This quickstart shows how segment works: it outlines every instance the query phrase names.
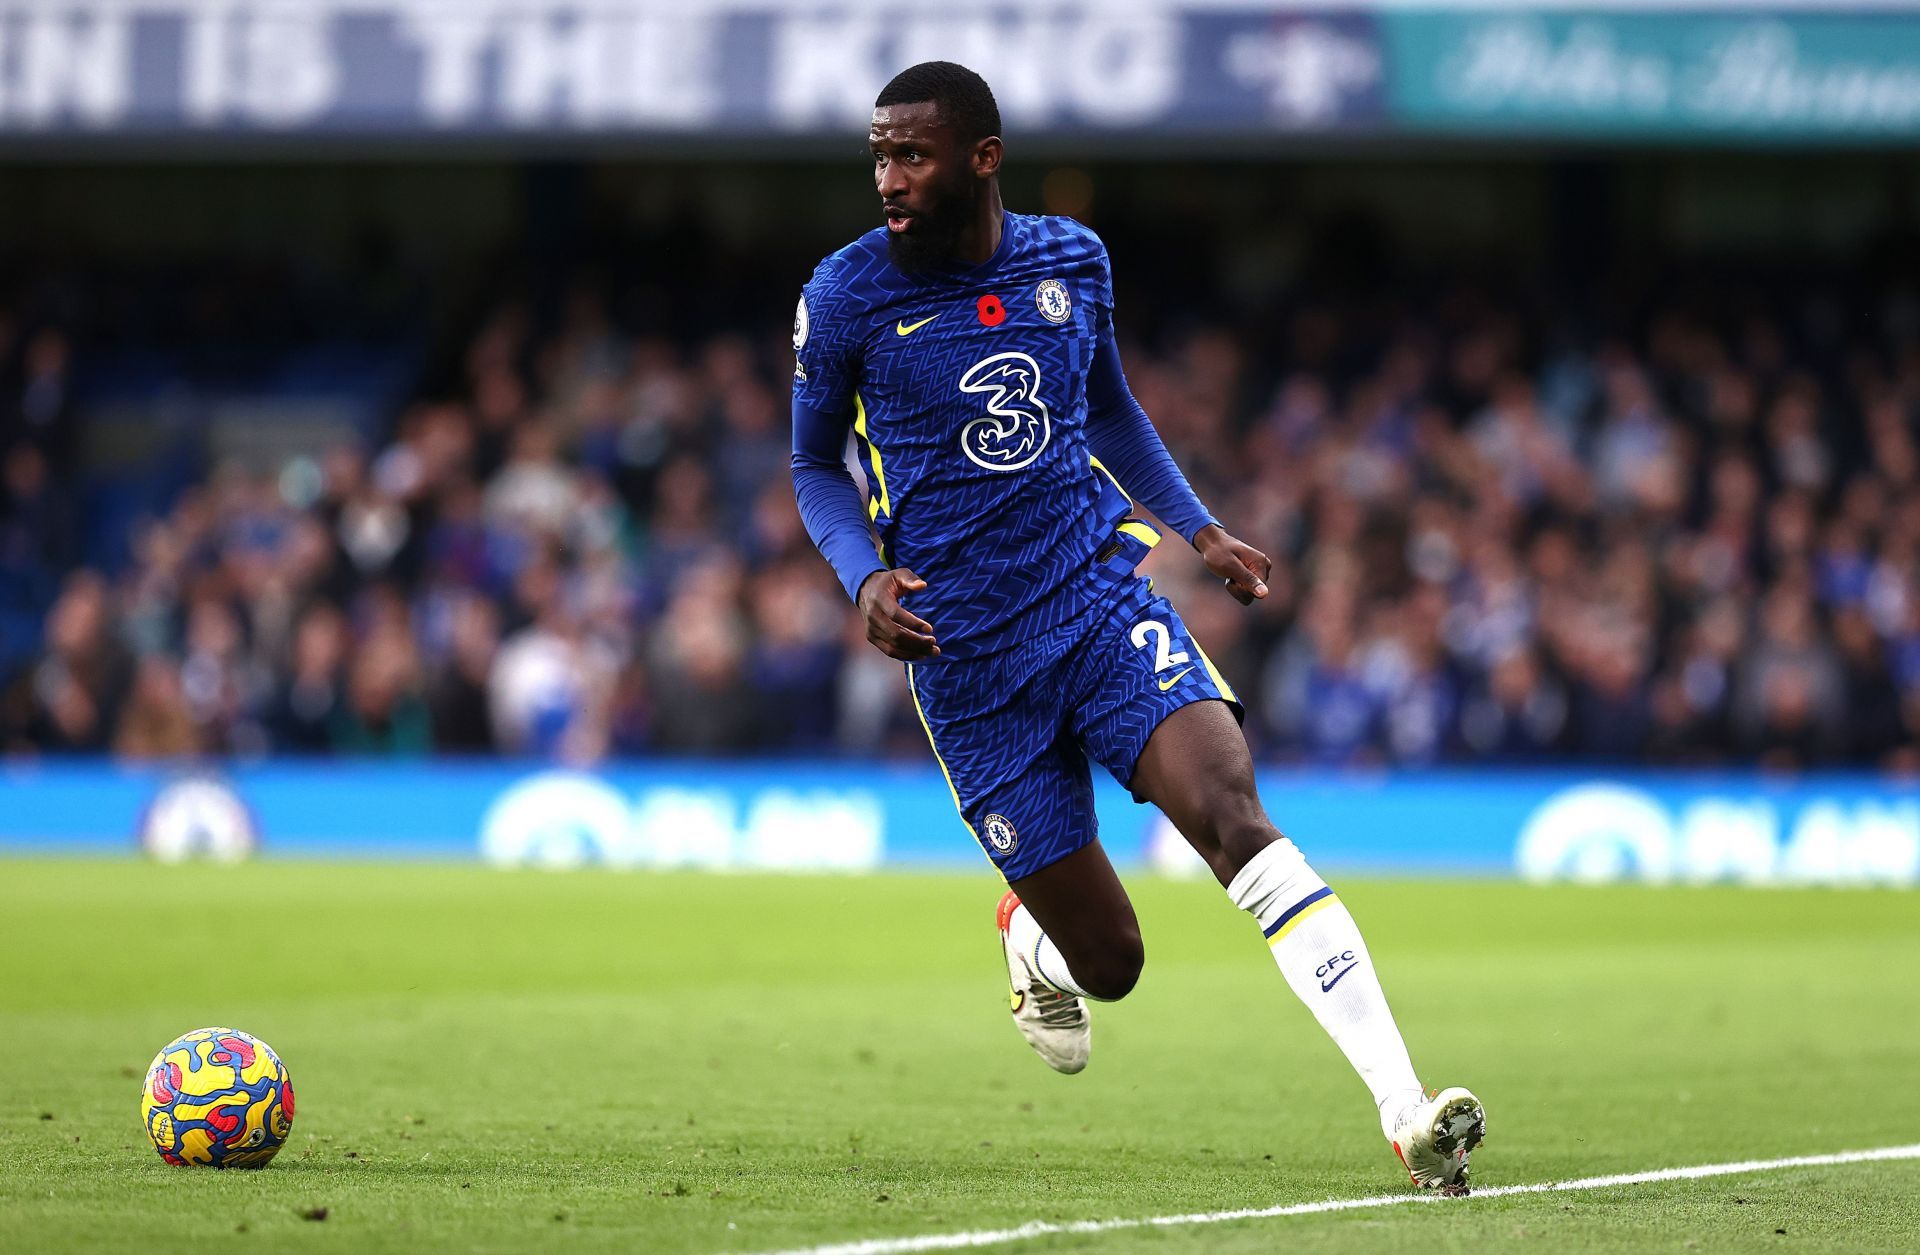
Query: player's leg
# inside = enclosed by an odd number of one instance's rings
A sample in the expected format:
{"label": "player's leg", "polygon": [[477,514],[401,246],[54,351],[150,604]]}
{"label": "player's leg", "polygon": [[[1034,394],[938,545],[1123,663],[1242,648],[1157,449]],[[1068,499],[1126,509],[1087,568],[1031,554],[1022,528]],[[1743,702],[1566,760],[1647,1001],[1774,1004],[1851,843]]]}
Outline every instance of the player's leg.
{"label": "player's leg", "polygon": [[1425,1099],[1358,928],[1342,902],[1274,825],[1259,802],[1250,754],[1237,721],[1235,696],[1167,602],[1136,587],[1132,600],[1116,601],[1117,617],[1101,637],[1110,644],[1096,663],[1082,740],[1140,799],[1157,804],[1209,864],[1235,904],[1254,916],[1284,977],[1349,1060],[1374,1097],[1382,1128],[1418,1183],[1452,1188],[1464,1187],[1467,1154],[1483,1133],[1483,1113],[1472,1095],[1456,1089]]}
{"label": "player's leg", "polygon": [[1035,974],[1057,989],[1102,1001],[1117,1001],[1132,991],[1144,964],[1144,949],[1133,907],[1103,848],[1096,840],[1052,864],[1008,883],[1010,891],[1002,901],[1001,920],[1010,945],[1029,961]]}
{"label": "player's leg", "polygon": [[1401,1112],[1421,1099],[1421,1088],[1375,972],[1365,943],[1350,913],[1289,840],[1277,831],[1258,800],[1251,760],[1239,725],[1225,702],[1202,700],[1175,709],[1158,724],[1138,758],[1130,784],[1136,795],[1157,805],[1205,859],[1236,905],[1255,917],[1283,976],[1347,1057],[1371,1091],[1388,1135]]}
{"label": "player's leg", "polygon": [[1096,838],[1088,762],[1072,739],[1063,738],[1010,782],[987,790],[969,818],[1010,887],[997,912],[1016,1028],[1049,1066],[1069,1074],[1084,1069],[1090,1053],[1091,1020],[1085,1000],[1116,1000],[1132,990],[1144,961],[1139,928],[1130,902]]}
{"label": "player's leg", "polygon": [[957,809],[980,847],[1011,887],[998,906],[997,921],[1008,972],[1013,1020],[1030,1045],[1055,1070],[1072,1073],[1085,1067],[1090,1049],[1090,1020],[1084,999],[1112,1000],[1126,995],[1138,978],[1143,955],[1137,921],[1123,889],[1097,839],[1089,765],[1074,739],[1059,730],[1060,714],[1050,665],[1022,666],[1019,659],[935,668],[909,667],[909,685],[932,746],[952,788]]}

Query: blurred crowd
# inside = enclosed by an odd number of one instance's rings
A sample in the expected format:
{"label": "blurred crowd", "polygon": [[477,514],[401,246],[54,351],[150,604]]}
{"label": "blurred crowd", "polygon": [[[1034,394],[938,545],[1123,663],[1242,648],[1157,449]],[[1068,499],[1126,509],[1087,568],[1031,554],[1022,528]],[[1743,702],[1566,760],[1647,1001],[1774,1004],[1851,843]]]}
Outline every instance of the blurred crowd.
{"label": "blurred crowd", "polygon": [[[1263,760],[1352,765],[1569,762],[1920,766],[1920,308],[1888,296],[1861,310],[1802,296],[1782,301],[1650,302],[1616,327],[1572,332],[1543,307],[1454,285],[1416,303],[1298,301],[1258,323],[1165,326],[1124,352],[1134,389],[1218,518],[1276,559],[1272,598],[1244,611],[1170,537],[1147,565],[1247,701],[1249,735]],[[0,733],[6,752],[110,752],[120,756],[508,754],[575,762],[660,753],[919,754],[922,741],[897,666],[874,651],[796,518],[787,471],[785,301],[768,300],[763,331],[683,341],[628,333],[584,293],[544,320],[503,301],[465,338],[451,382],[401,409],[384,439],[314,451],[267,471],[222,464],[135,527],[126,562],[88,565],[74,541],[74,378],[86,357],[59,329],[0,321],[0,579],[43,590],[38,639],[0,683]]]}

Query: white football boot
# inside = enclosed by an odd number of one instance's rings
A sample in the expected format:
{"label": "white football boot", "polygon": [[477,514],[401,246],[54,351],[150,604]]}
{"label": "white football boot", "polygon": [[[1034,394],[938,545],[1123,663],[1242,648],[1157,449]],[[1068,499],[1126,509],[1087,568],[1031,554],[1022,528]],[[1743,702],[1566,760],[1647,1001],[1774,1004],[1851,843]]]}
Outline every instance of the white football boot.
{"label": "white football boot", "polygon": [[1016,1026],[1036,1053],[1053,1069],[1064,1074],[1078,1073],[1086,1067],[1090,1052],[1090,1017],[1083,998],[1057,990],[1043,980],[1032,967],[1032,956],[1022,954],[1013,944],[1008,933],[1008,921],[1020,902],[1011,891],[1003,896],[996,915],[1009,977],[1011,1010]]}
{"label": "white football boot", "polygon": [[1390,1141],[1415,1185],[1450,1195],[1463,1195],[1469,1193],[1469,1155],[1485,1138],[1485,1111],[1478,1097],[1465,1088],[1455,1087],[1440,1091],[1410,1105],[1397,1119]]}

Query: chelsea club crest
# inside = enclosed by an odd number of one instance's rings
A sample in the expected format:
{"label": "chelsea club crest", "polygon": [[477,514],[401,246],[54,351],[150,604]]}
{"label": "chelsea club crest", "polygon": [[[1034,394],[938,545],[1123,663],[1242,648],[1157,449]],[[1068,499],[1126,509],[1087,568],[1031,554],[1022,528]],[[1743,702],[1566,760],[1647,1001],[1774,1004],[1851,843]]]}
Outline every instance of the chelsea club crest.
{"label": "chelsea club crest", "polygon": [[982,826],[982,834],[993,849],[1002,854],[1011,853],[1017,842],[1017,835],[1012,825],[1004,816],[994,813],[986,816]]}
{"label": "chelsea club crest", "polygon": [[1058,324],[1066,322],[1070,316],[1071,310],[1070,301],[1065,285],[1055,278],[1041,281],[1036,290],[1036,304],[1041,315],[1051,322]]}

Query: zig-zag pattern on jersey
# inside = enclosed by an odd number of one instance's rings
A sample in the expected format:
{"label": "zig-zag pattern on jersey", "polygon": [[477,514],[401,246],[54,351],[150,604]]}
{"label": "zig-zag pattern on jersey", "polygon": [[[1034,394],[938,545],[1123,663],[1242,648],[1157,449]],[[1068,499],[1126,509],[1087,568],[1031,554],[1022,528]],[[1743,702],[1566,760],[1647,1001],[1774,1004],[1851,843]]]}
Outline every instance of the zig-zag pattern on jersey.
{"label": "zig-zag pattern on jersey", "polygon": [[[941,667],[913,666],[914,694],[963,816],[978,833],[986,813],[1002,814],[1021,836],[1011,852],[980,842],[987,855],[1012,880],[1078,848],[1096,835],[1087,758],[1100,763],[1125,784],[1156,727],[1171,712],[1191,702],[1218,699],[1238,705],[1212,666],[1196,665],[1205,656],[1170,603],[1152,593],[1145,578],[1129,577],[1110,587],[1083,617],[1033,637],[1017,649]],[[1190,662],[1156,670],[1156,650],[1133,643],[1133,628],[1149,619],[1166,629],[1171,652],[1189,654]]]}
{"label": "zig-zag pattern on jersey", "polygon": [[[1071,220],[1008,214],[999,251],[982,267],[922,277],[903,276],[887,259],[885,231],[873,231],[824,261],[805,290],[810,316],[809,343],[800,351],[807,378],[795,380],[796,396],[818,409],[851,408],[850,391],[857,389],[865,406],[867,439],[884,467],[891,512],[874,512],[888,562],[913,569],[930,587],[912,599],[912,609],[933,624],[946,658],[962,658],[1003,649],[1074,618],[1111,582],[1091,577],[1091,559],[1128,508],[1124,497],[1090,469],[1086,438],[1085,378],[1098,340],[1111,324],[1111,291],[1105,249],[1091,232]],[[968,457],[960,444],[963,429],[985,415],[990,396],[962,391],[958,382],[977,363],[1005,351],[1025,354],[1040,370],[1033,390],[1048,409],[1048,440],[1036,457],[1016,470],[993,470]],[[1069,317],[1060,324],[1046,319],[1036,306],[1036,288],[1046,279],[1059,280],[1069,293]],[[987,295],[998,297],[1007,315],[996,327],[982,324],[978,302]],[[932,319],[903,337],[896,328]]]}

